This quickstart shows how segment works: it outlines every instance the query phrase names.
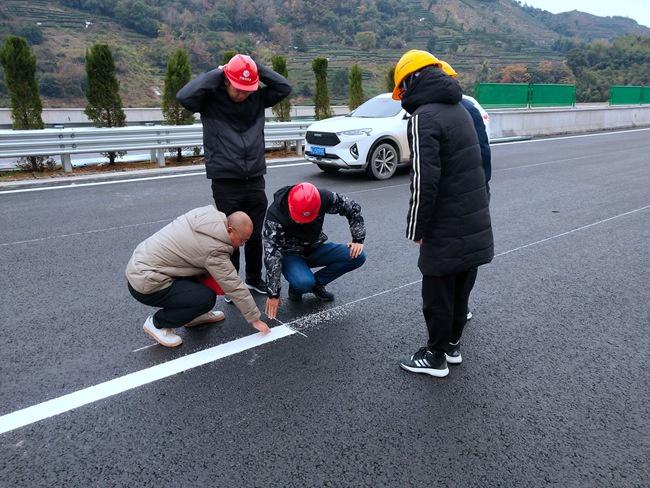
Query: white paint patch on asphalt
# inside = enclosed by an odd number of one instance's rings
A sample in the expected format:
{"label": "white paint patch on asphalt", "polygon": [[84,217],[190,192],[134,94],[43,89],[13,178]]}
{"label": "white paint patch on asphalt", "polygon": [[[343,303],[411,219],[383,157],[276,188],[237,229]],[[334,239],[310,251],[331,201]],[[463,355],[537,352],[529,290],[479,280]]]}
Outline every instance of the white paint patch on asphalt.
{"label": "white paint patch on asphalt", "polygon": [[[364,297],[333,308],[298,318],[279,326],[273,328],[271,333],[264,337],[258,333],[198,352],[136,372],[54,399],[0,417],[0,434],[14,430],[100,400],[211,362],[224,358],[297,333],[291,326],[300,327],[314,327],[328,318],[335,318],[344,314],[347,307],[421,282],[421,279]],[[650,204],[643,207],[626,212],[543,239],[496,254],[495,257],[502,256],[546,242],[629,215],[650,209]],[[151,347],[150,345],[140,349]]]}

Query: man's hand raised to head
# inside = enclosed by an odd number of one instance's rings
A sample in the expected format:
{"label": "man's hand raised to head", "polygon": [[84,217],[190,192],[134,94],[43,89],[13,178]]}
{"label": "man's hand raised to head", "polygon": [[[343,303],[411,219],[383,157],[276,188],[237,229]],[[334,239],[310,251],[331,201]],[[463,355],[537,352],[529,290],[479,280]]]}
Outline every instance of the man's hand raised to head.
{"label": "man's hand raised to head", "polygon": [[354,259],[358,257],[361,253],[363,251],[364,245],[365,244],[359,243],[347,243],[347,246],[350,250],[350,256]]}

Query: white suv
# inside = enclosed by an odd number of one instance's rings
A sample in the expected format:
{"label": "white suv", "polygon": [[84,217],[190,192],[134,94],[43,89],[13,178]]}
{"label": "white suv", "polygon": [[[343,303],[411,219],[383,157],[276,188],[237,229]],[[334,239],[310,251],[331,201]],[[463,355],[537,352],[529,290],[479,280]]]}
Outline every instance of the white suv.
{"label": "white suv", "polygon": [[[350,114],[318,121],[309,126],[306,135],[305,158],[316,165],[325,172],[334,173],[341,169],[365,169],[368,175],[379,180],[391,178],[395,173],[398,165],[408,163],[410,158],[407,136],[408,113],[402,109],[400,101],[393,100],[390,93],[383,93],[365,102]],[[489,116],[473,97],[462,96],[475,105],[481,113],[489,133]]]}

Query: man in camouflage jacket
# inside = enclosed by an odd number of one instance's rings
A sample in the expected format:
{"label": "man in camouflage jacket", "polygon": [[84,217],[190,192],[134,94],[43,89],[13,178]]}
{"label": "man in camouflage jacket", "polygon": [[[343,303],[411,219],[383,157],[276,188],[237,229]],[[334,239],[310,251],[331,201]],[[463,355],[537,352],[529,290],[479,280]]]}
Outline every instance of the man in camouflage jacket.
{"label": "man in camouflage jacket", "polygon": [[[274,194],[274,201],[268,210],[263,230],[264,261],[267,272],[268,294],[266,313],[270,318],[275,318],[280,303],[281,273],[289,283],[289,300],[300,301],[304,293],[311,292],[322,301],[332,301],[335,296],[324,287],[339,277],[363,265],[366,258],[363,248],[366,232],[360,206],[352,200],[329,190],[317,188],[309,183],[301,183],[282,188]],[[346,217],[349,223],[352,240],[346,244],[329,243],[322,230],[325,214],[338,214]],[[324,267],[316,273],[312,273],[311,268]]]}

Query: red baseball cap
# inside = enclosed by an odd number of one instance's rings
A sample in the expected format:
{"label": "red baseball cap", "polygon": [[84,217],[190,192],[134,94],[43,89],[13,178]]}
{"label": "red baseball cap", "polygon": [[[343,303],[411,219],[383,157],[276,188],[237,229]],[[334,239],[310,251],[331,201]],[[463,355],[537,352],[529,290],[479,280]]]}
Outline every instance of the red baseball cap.
{"label": "red baseball cap", "polygon": [[256,91],[259,86],[259,78],[258,69],[256,64],[249,55],[236,54],[224,67],[223,71],[233,87],[245,91]]}
{"label": "red baseball cap", "polygon": [[295,185],[289,192],[288,197],[288,204],[290,216],[292,220],[300,224],[304,224],[312,222],[318,217],[320,209],[321,203],[320,193],[317,188],[311,183],[304,182]]}

